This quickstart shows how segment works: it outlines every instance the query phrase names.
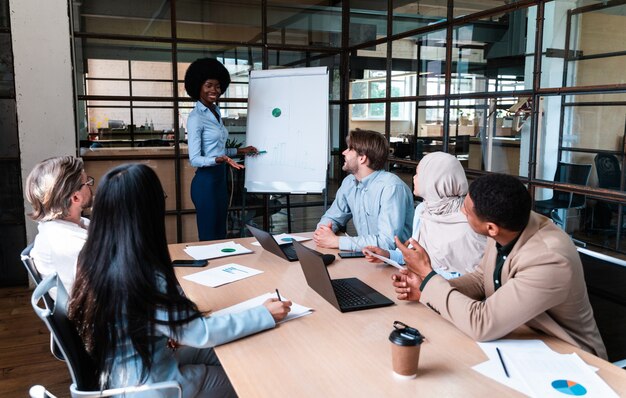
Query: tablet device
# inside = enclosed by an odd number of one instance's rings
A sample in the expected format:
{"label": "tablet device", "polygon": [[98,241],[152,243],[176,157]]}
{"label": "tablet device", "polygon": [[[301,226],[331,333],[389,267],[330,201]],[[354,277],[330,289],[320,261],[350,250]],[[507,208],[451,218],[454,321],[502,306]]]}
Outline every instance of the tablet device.
{"label": "tablet device", "polygon": [[181,259],[177,260],[173,260],[171,264],[175,267],[203,267],[207,265],[208,261],[205,259],[198,260],[192,259]]}
{"label": "tablet device", "polygon": [[339,252],[338,254],[340,258],[364,258],[365,256],[366,255],[362,252],[358,251],[347,251],[345,252]]}

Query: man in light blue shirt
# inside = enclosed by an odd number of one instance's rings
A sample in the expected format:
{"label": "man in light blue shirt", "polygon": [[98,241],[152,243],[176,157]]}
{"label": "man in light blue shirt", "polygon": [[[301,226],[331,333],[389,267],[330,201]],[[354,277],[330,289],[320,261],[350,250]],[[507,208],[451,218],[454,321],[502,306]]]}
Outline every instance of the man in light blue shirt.
{"label": "man in light blue shirt", "polygon": [[[357,129],[351,131],[346,139],[348,147],[342,154],[345,160],[342,169],[350,174],[343,181],[336,194],[335,200],[330,208],[321,219],[314,234],[314,240],[318,246],[353,251],[360,250],[366,246],[374,245],[387,249],[395,249],[394,235],[403,241],[410,237],[413,214],[413,196],[408,186],[397,176],[383,170],[389,151],[388,143],[384,136],[378,132]],[[337,231],[344,228],[350,219],[353,220],[358,236],[352,237],[335,235]]]}

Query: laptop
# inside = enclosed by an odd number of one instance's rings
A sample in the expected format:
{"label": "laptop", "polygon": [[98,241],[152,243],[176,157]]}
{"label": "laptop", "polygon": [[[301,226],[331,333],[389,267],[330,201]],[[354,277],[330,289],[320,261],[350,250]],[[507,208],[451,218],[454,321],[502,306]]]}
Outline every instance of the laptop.
{"label": "laptop", "polygon": [[[248,229],[264,249],[288,261],[298,261],[298,256],[294,248],[292,243],[290,243],[279,245],[270,233],[255,227],[248,225],[246,225]],[[303,248],[306,250],[317,256],[322,258],[323,263],[327,265],[333,262],[335,258],[334,255],[323,254],[308,248]]]}
{"label": "laptop", "polygon": [[321,258],[312,253],[304,246],[297,242],[292,242],[297,254],[308,285],[327,301],[337,308],[340,312],[347,312],[381,307],[393,305],[395,303],[357,278],[331,279],[329,274]]}

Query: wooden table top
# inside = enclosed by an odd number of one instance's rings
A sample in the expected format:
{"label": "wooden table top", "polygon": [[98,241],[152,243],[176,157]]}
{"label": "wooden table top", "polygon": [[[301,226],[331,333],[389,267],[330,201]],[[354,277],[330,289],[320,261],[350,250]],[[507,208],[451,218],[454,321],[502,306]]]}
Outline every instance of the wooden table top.
{"label": "wooden table top", "polygon": [[[275,328],[216,348],[217,353],[239,397],[330,397],[437,396],[444,397],[497,396],[524,396],[519,393],[474,371],[470,368],[488,359],[477,344],[450,323],[423,305],[397,300],[391,282],[394,267],[369,263],[362,259],[337,259],[327,268],[332,278],[357,277],[394,301],[394,306],[346,313],[341,313],[308,286],[298,262],[288,262],[254,245],[253,237],[235,240],[255,253],[210,260],[206,268],[175,268],[184,292],[204,311],[221,309],[278,288],[282,296],[314,310],[313,314],[281,324]],[[411,380],[399,380],[393,377],[391,365],[391,347],[388,338],[396,319],[416,328],[426,337],[420,352],[418,378]],[[576,352],[589,364],[599,368],[599,375],[621,396],[626,396],[626,372],[614,365],[557,339],[535,333],[524,326],[507,337],[543,339],[554,351],[565,353]],[[264,271],[259,275],[215,288],[206,287],[181,278],[185,275],[229,263],[236,263]],[[185,244],[169,245],[172,259],[191,258],[183,251]],[[334,254],[338,251],[318,248],[321,252]],[[305,245],[315,248],[315,244],[309,240]]]}

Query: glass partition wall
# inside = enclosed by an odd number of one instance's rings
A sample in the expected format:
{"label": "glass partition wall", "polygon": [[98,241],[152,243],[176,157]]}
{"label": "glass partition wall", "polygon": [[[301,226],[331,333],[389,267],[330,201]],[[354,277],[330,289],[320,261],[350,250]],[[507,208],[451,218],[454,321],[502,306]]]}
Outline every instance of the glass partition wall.
{"label": "glass partition wall", "polygon": [[[331,147],[327,195],[246,195],[247,209],[243,210],[242,172],[232,172],[229,234],[240,235],[242,223],[253,222],[277,232],[312,230],[345,175],[341,170],[346,133],[353,128],[373,129],[386,136],[393,151],[387,167],[410,184],[417,162],[428,152],[443,150],[456,155],[472,178],[491,171],[519,176],[529,187],[540,210],[582,243],[626,253],[623,210],[626,206],[623,165],[626,129],[626,78],[621,72],[626,64],[626,7],[622,1],[485,1],[481,0],[355,1],[340,2],[257,0],[220,1],[174,0],[125,3],[84,0],[72,2],[77,101],[77,123],[81,150],[91,174],[97,177],[116,162],[141,161],[156,169],[168,194],[168,238],[171,242],[196,240],[195,213],[188,189],[195,170],[188,165],[185,132],[186,119],[194,104],[182,88],[187,66],[198,57],[216,57],[226,65],[234,81],[219,102],[232,146],[245,144],[249,71],[262,69],[327,66],[330,74],[329,96]],[[569,168],[584,170],[582,178],[570,178]]]}

